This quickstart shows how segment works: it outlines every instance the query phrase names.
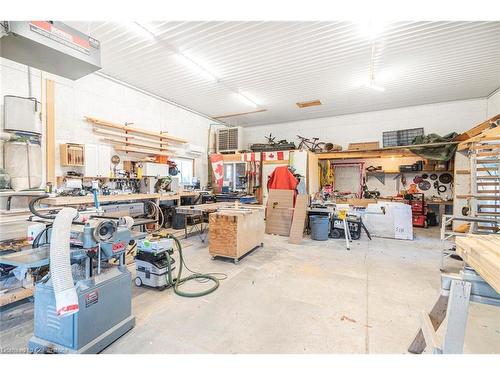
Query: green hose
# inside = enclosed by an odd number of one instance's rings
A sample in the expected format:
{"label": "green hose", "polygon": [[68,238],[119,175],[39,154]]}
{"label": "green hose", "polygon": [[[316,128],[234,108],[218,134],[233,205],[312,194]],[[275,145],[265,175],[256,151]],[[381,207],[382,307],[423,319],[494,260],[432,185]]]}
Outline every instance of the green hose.
{"label": "green hose", "polygon": [[[213,292],[219,287],[220,283],[218,278],[214,276],[209,274],[205,274],[197,273],[191,275],[184,278],[181,278],[182,271],[184,262],[181,244],[177,238],[169,234],[168,238],[172,238],[176,244],[179,254],[180,258],[179,267],[179,271],[175,280],[172,275],[171,263],[171,259],[170,254],[166,253],[168,262],[167,263],[167,272],[166,277],[168,286],[173,286],[173,290],[177,295],[185,297],[200,297],[209,294]],[[200,292],[184,292],[179,289],[179,286],[188,281],[198,279],[210,280],[214,282],[214,285],[210,288]]]}

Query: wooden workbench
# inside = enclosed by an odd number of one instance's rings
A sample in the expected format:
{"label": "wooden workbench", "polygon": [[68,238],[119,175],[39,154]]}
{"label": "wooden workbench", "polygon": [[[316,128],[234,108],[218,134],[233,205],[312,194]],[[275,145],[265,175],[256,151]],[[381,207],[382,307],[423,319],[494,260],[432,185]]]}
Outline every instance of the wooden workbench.
{"label": "wooden workbench", "polygon": [[[156,193],[152,194],[127,194],[105,195],[99,195],[98,197],[99,203],[103,203],[127,201],[152,200],[159,202],[164,201],[179,201],[178,204],[180,204],[180,199],[185,196],[195,196],[200,193],[195,192],[182,192],[175,194],[160,194]],[[67,196],[51,197],[43,199],[40,203],[48,205],[64,206],[71,205],[94,204],[93,195],[88,195],[86,196]]]}
{"label": "wooden workbench", "polygon": [[216,212],[210,213],[209,218],[209,252],[213,259],[218,256],[232,259],[236,263],[246,254],[258,246],[263,246],[263,239],[265,231],[265,216],[263,207],[245,207],[233,208],[221,208]]}

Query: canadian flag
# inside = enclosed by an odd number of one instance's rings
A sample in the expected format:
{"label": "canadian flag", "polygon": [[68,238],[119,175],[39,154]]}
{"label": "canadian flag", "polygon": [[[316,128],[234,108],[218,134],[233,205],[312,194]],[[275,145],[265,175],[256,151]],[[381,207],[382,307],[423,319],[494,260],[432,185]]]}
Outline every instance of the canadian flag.
{"label": "canadian flag", "polygon": [[274,151],[272,152],[263,152],[263,161],[286,160],[290,159],[289,158],[289,151]]}
{"label": "canadian flag", "polygon": [[223,156],[220,154],[214,154],[210,155],[210,157],[211,162],[215,180],[220,189],[222,189],[223,181]]}

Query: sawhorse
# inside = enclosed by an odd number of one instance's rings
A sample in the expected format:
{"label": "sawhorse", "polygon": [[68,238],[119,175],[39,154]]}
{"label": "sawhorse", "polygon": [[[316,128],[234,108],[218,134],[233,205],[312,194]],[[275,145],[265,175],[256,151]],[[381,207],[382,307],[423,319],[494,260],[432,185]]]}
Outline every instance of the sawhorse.
{"label": "sawhorse", "polygon": [[[492,305],[496,306],[500,306],[500,295],[471,268],[464,268],[459,274],[443,273],[441,276],[441,292],[437,301],[429,314],[422,312],[421,317],[421,327],[412,343],[408,349],[409,353],[421,354],[428,345],[432,354],[459,354],[463,353],[463,348],[468,314],[468,310],[470,301]],[[448,319],[443,339],[441,344],[436,332],[446,317]]]}

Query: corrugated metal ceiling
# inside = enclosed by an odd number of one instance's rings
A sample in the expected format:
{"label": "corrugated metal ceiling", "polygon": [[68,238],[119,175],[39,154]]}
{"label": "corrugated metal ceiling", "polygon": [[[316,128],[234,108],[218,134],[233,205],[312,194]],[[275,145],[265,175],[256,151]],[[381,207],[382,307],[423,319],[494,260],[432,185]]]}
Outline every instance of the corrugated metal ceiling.
{"label": "corrugated metal ceiling", "polygon": [[[500,22],[398,22],[385,25],[378,37],[372,40],[361,33],[361,24],[345,22],[146,22],[142,24],[155,33],[157,39],[151,40],[135,30],[131,24],[106,22],[66,22],[101,41],[103,73],[210,116],[224,115],[256,110],[237,99],[233,92],[243,92],[267,111],[254,114],[223,119],[234,125],[259,125],[461,99],[485,97],[500,86]],[[175,59],[175,51],[186,53],[218,78],[218,82],[210,82]],[[364,86],[369,77],[371,63],[376,83],[386,88],[383,93]],[[321,106],[299,109],[295,103],[317,99],[323,102]]]}

